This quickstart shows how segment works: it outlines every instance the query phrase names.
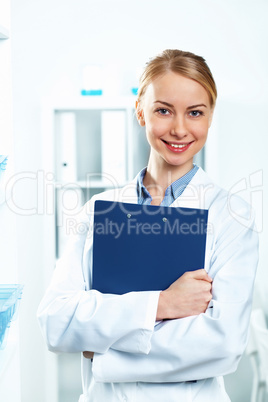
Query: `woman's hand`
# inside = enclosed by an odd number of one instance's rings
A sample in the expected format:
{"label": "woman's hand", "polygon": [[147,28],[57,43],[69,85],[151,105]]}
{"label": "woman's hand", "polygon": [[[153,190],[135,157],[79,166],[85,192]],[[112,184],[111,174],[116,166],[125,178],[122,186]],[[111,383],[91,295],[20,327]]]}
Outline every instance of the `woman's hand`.
{"label": "woman's hand", "polygon": [[211,288],[212,290],[212,280],[208,275],[204,269],[194,271],[185,273],[165,290],[160,293],[158,306],[156,320],[170,319],[174,319],[197,315],[206,311],[208,305],[212,297]]}
{"label": "woman's hand", "polygon": [[89,359],[93,359],[94,353],[95,352],[84,351],[83,354],[84,357]]}

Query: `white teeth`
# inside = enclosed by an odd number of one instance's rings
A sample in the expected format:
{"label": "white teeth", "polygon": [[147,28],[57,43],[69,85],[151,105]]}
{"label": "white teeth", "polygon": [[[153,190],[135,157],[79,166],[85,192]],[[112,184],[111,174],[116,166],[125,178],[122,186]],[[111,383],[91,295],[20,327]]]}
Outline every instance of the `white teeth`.
{"label": "white teeth", "polygon": [[187,144],[170,144],[172,147],[177,148],[183,148],[187,146]]}

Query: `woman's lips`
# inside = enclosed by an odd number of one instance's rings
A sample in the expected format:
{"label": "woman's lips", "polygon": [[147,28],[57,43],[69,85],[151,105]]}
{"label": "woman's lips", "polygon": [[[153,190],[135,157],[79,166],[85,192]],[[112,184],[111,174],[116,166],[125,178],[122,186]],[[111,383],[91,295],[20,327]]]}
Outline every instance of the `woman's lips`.
{"label": "woman's lips", "polygon": [[166,147],[171,151],[175,153],[180,153],[184,152],[190,147],[193,142],[194,141],[187,143],[179,143],[167,142],[163,140],[162,140]]}

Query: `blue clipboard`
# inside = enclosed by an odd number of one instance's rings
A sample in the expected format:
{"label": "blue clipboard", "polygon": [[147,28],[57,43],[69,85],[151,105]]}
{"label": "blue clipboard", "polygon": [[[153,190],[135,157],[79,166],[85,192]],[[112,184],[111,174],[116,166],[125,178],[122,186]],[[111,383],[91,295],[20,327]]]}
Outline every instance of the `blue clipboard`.
{"label": "blue clipboard", "polygon": [[93,235],[93,265],[92,288],[104,293],[121,294],[133,291],[163,290],[168,287],[185,272],[204,268],[208,210],[202,209],[182,208],[144,205],[98,200],[95,203]]}

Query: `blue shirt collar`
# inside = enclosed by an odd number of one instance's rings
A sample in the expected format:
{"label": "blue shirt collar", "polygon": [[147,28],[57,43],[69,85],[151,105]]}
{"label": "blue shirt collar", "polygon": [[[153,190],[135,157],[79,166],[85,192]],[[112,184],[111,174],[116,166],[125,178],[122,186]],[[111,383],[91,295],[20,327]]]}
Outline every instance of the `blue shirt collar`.
{"label": "blue shirt collar", "polygon": [[[183,176],[175,181],[166,189],[164,198],[161,205],[166,206],[170,205],[181,195],[196,173],[199,168],[195,163],[193,168]],[[139,173],[137,177],[137,184],[138,204],[151,204],[152,198],[150,194],[146,188],[143,183],[144,177],[148,167],[144,167]]]}

